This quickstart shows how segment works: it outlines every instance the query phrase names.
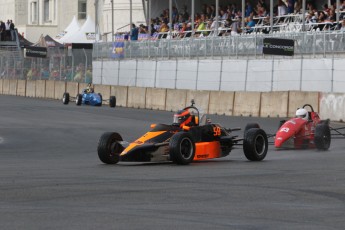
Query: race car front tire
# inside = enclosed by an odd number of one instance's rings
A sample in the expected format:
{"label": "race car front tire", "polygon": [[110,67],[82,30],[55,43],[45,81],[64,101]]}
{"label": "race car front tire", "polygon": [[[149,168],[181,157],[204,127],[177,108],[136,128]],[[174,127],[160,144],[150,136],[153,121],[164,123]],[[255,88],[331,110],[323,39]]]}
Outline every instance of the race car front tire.
{"label": "race car front tire", "polygon": [[118,142],[123,140],[120,134],[113,132],[106,132],[100,137],[97,150],[98,152],[98,156],[101,161],[106,164],[115,164],[119,162],[120,158],[120,154],[123,150],[123,146]]}
{"label": "race car front tire", "polygon": [[330,129],[328,123],[321,123],[317,125],[316,124],[314,140],[315,145],[318,150],[328,150],[330,146],[331,140],[331,136]]}
{"label": "race car front tire", "polygon": [[109,101],[109,106],[113,108],[114,107],[116,106],[116,97],[114,96],[110,96]]}
{"label": "race car front tire", "polygon": [[183,165],[187,165],[193,161],[195,154],[195,142],[194,142],[192,137],[189,133],[185,132],[179,132],[174,135],[171,138],[169,145],[170,160],[177,164]]}
{"label": "race car front tire", "polygon": [[80,106],[82,102],[82,95],[81,94],[77,94],[76,97],[76,105]]}
{"label": "race car front tire", "polygon": [[252,128],[248,130],[247,129],[243,143],[243,150],[245,155],[248,160],[253,161],[259,161],[263,160],[266,156],[268,149],[268,140],[265,131],[259,128]]}
{"label": "race car front tire", "polygon": [[62,100],[63,104],[68,104],[70,99],[69,93],[65,92],[63,95],[63,96]]}
{"label": "race car front tire", "polygon": [[256,128],[260,128],[260,127],[258,123],[249,123],[245,126],[244,133],[244,138],[245,138],[247,133],[249,129]]}

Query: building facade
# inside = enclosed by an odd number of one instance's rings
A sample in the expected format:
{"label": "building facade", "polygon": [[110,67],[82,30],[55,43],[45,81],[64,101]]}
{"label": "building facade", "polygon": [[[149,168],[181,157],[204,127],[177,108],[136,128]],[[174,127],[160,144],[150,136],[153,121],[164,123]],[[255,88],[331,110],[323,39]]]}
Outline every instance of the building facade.
{"label": "building facade", "polygon": [[[32,42],[37,42],[41,35],[49,35],[53,37],[62,32],[69,24],[72,20],[74,16],[76,16],[80,25],[82,25],[85,21],[87,16],[90,16],[94,21],[98,22],[99,33],[105,39],[107,39],[107,34],[111,33],[113,25],[115,33],[118,28],[129,25],[130,19],[130,1],[126,0],[114,0],[114,23],[111,22],[112,16],[111,8],[112,9],[111,0],[24,0],[0,0],[0,20],[6,21],[9,19],[13,21],[20,34],[24,35],[25,38]],[[133,23],[145,23],[144,5],[147,1],[139,0],[132,0],[132,19]],[[98,17],[96,20],[96,14]]]}

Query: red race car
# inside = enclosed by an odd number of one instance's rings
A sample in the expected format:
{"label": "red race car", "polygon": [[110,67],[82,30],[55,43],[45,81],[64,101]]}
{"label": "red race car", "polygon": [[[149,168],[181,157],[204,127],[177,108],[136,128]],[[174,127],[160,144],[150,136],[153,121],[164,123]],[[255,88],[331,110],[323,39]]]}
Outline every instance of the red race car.
{"label": "red race car", "polygon": [[[281,121],[280,127],[275,135],[275,139],[274,144],[276,148],[293,148],[297,149],[316,148],[320,150],[325,150],[329,149],[331,142],[331,136],[339,137],[344,138],[345,135],[338,131],[345,128],[334,128],[330,127],[330,120],[321,120],[318,113],[314,111],[313,107],[309,104],[305,104],[302,108],[299,108],[296,112],[296,117],[290,119],[286,121],[285,120]],[[335,133],[330,134],[333,130]]]}

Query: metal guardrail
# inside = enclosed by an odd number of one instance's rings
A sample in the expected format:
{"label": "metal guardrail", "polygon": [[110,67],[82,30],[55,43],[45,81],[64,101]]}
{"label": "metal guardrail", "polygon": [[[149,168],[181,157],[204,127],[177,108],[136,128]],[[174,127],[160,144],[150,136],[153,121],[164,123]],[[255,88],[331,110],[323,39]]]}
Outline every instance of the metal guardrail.
{"label": "metal guardrail", "polygon": [[[162,59],[185,58],[224,58],[222,57],[235,58],[244,57],[251,58],[262,58],[263,38],[278,38],[293,39],[295,42],[294,56],[302,56],[306,55],[313,56],[323,56],[345,54],[345,31],[337,31],[319,31],[297,32],[275,32],[271,34],[254,33],[248,34],[241,34],[234,36],[222,36],[218,37],[212,36],[197,38],[192,37],[180,39],[164,39],[137,41],[124,41],[124,45],[123,50],[125,59]],[[110,59],[113,51],[113,44],[110,42],[106,43],[96,43],[94,46],[93,59]]]}

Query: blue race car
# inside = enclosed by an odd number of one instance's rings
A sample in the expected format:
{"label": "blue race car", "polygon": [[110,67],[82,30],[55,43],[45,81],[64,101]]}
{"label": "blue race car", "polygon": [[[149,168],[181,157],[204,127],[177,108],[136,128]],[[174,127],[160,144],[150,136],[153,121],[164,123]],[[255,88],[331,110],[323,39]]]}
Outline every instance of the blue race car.
{"label": "blue race car", "polygon": [[62,97],[63,104],[68,104],[70,100],[70,99],[75,100],[76,104],[76,105],[80,106],[82,104],[96,106],[102,106],[102,102],[105,101],[109,101],[109,106],[111,107],[115,107],[116,105],[116,97],[114,96],[110,96],[109,100],[103,100],[102,95],[99,93],[97,93],[93,92],[93,89],[91,90],[84,89],[80,94],[77,94],[75,98],[71,97],[70,96],[68,92],[65,92],[63,95],[63,99]]}

